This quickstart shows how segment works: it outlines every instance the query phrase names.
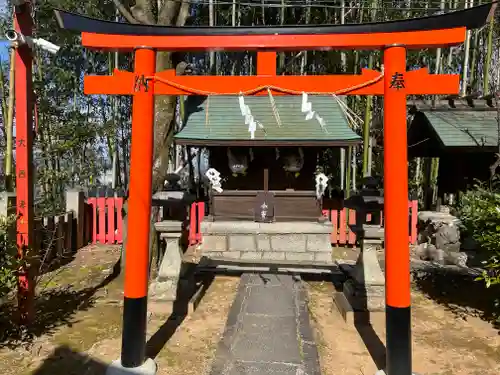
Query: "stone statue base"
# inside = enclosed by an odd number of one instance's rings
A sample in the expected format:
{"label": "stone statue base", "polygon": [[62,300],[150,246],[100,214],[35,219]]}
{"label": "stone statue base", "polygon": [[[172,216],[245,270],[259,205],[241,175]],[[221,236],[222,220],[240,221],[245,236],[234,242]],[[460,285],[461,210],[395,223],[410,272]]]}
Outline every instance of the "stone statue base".
{"label": "stone statue base", "polygon": [[359,283],[353,279],[349,279],[344,285],[343,292],[354,311],[385,311],[385,285],[364,285]]}
{"label": "stone statue base", "polygon": [[344,283],[342,292],[336,293],[335,298],[336,305],[346,321],[352,318],[356,319],[356,315],[360,315],[369,320],[369,313],[381,312],[385,312],[385,278],[377,258],[377,247],[381,244],[381,240],[367,239],[363,239],[361,245],[361,250],[355,266],[349,269],[344,270],[348,275],[348,280]]}
{"label": "stone statue base", "polygon": [[161,237],[166,243],[165,250],[160,265],[157,277],[151,284],[149,290],[150,300],[155,301],[166,302],[175,301],[177,297],[177,291],[181,273],[182,261],[182,251],[179,244],[181,233],[179,232],[168,232],[166,233],[162,233]]}

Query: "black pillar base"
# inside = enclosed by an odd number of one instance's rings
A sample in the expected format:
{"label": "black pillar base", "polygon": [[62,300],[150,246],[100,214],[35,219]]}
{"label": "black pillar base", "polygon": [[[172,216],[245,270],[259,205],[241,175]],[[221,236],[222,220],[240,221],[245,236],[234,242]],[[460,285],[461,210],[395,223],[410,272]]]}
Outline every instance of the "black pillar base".
{"label": "black pillar base", "polygon": [[141,366],[145,360],[146,333],[147,317],[147,296],[139,298],[124,298],[123,324],[122,335],[122,341],[121,364],[124,368],[132,368]]}
{"label": "black pillar base", "polygon": [[387,375],[412,375],[412,358],[411,335],[411,307],[399,308],[386,306],[386,371]]}

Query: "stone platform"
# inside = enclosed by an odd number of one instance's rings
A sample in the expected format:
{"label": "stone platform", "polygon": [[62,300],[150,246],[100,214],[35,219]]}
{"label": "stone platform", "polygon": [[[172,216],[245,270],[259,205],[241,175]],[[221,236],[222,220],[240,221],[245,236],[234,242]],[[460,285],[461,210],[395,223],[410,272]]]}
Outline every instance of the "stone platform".
{"label": "stone platform", "polygon": [[332,249],[330,241],[330,235],[332,228],[332,223],[296,222],[260,223],[254,222],[222,221],[220,222],[201,222],[201,229],[203,241],[202,246],[202,255],[209,258],[223,258],[240,260],[241,262],[248,261],[291,261],[332,264]]}

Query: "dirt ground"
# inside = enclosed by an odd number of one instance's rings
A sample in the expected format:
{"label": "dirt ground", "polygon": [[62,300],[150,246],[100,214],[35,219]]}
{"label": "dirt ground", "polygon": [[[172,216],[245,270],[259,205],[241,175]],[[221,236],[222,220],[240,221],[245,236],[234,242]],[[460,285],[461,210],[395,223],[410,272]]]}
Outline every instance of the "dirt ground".
{"label": "dirt ground", "polygon": [[[122,293],[122,277],[113,272],[119,256],[119,246],[100,246],[81,249],[75,258],[65,266],[43,277],[38,288],[37,314],[30,336],[20,335],[5,318],[14,307],[7,305],[0,306],[0,370],[6,375],[103,375],[107,363],[119,357],[121,345]],[[437,302],[446,292],[427,297],[416,289],[413,294],[413,369],[423,375],[491,375],[500,373],[500,337],[496,328],[482,319],[469,308],[461,307],[453,309]],[[218,276],[214,279],[196,311],[186,317],[172,316],[156,308],[155,314],[149,316],[147,353],[159,364],[159,375],[202,375],[208,372],[239,282],[238,278]],[[373,321],[373,329],[366,328],[359,331],[344,321],[334,305],[332,297],[334,287],[330,282],[308,281],[311,317],[319,349],[323,375],[374,375],[378,366],[382,368],[384,357],[384,319],[381,315]],[[463,297],[463,285],[455,286],[458,296]],[[439,279],[438,285],[450,283]],[[482,295],[479,291],[469,295]]]}
{"label": "dirt ground", "polygon": [[[500,337],[497,330],[490,324],[477,317],[459,315],[426,297],[419,291],[415,290],[412,295],[413,370],[423,375],[492,375],[500,373]],[[333,302],[332,295],[334,289],[332,284],[323,282],[310,282],[308,285],[310,301],[311,320],[315,330],[323,375],[373,375],[377,370],[377,365],[383,366],[384,355],[385,331],[384,317],[379,315],[373,319],[372,328],[363,328],[360,333],[353,325],[345,323]]]}
{"label": "dirt ground", "polygon": [[[19,340],[19,334],[7,330],[0,341],[0,371],[6,375],[100,375],[105,373],[105,364],[119,358],[121,345],[122,301],[122,278],[113,276],[113,266],[119,258],[119,246],[101,246],[82,249],[71,263],[43,278],[38,288],[40,296],[37,305],[37,318],[32,331],[34,338]],[[162,315],[161,311],[149,316],[148,329],[148,355],[155,358],[159,366],[159,375],[188,374],[204,374],[210,365],[216,346],[223,331],[229,308],[235,295],[239,278],[217,277],[211,284],[196,311],[186,317],[169,318],[169,314]],[[0,321],[2,332],[9,322]],[[8,306],[3,306],[4,310],[0,314],[4,316]]]}

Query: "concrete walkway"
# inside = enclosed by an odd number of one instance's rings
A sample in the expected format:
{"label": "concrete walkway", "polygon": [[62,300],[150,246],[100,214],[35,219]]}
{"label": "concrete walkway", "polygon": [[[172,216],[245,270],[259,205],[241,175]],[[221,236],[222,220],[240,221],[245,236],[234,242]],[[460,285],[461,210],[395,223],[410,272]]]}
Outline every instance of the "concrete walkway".
{"label": "concrete walkway", "polygon": [[242,274],[238,292],[231,308],[223,337],[220,341],[210,375],[320,375],[320,369],[318,355],[309,321],[309,315],[306,302],[307,294],[301,283],[300,278],[288,275],[254,274]]}

